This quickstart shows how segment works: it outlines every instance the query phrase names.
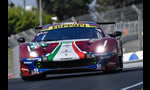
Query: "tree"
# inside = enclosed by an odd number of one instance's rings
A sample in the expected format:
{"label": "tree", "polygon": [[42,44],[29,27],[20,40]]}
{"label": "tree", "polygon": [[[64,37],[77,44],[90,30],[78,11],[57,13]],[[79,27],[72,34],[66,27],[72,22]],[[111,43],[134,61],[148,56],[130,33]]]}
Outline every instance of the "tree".
{"label": "tree", "polygon": [[[8,8],[8,36],[12,35],[10,34],[15,34],[19,32],[24,31],[39,25],[39,14],[38,10],[30,11],[25,11],[23,8],[19,7],[16,8],[14,7],[10,8]],[[48,24],[52,23],[51,17],[55,15],[50,15],[45,13],[44,11],[43,13],[43,17],[42,15],[43,19],[43,24],[46,25],[44,24]]]}
{"label": "tree", "polygon": [[[63,20],[73,16],[78,16],[83,14],[87,14],[88,12],[88,8],[87,4],[88,4],[92,1],[90,0],[42,0],[42,4],[43,8],[44,11],[50,14],[56,14],[56,16],[57,16],[59,20]],[[39,6],[39,0],[37,0],[38,4],[38,8]]]}
{"label": "tree", "polygon": [[15,6],[13,2],[9,0],[8,1],[8,7],[10,7],[11,8]]}

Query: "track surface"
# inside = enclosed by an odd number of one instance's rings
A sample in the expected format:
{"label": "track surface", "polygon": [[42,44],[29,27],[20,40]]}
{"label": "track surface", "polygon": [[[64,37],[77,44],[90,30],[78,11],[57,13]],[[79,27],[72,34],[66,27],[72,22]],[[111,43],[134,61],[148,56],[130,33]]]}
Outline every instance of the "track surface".
{"label": "track surface", "polygon": [[[134,68],[126,69],[122,72],[118,73],[112,73],[106,74],[99,72],[88,72],[80,73],[55,75],[48,75],[46,79],[42,80],[34,81],[24,81],[19,78],[15,79],[9,79],[8,82],[8,90],[120,90],[122,89],[138,83],[141,82],[143,82],[143,68],[141,67],[139,68]],[[129,89],[127,90],[140,90],[143,88],[143,84],[136,86]]]}

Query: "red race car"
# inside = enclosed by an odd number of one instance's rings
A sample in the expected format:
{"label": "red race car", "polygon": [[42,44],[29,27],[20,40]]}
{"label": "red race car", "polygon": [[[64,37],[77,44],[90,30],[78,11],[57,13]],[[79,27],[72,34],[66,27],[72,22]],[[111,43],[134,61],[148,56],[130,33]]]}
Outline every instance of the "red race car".
{"label": "red race car", "polygon": [[109,34],[105,32],[101,29],[101,24],[116,24],[112,22],[97,23],[91,22],[85,22],[81,21],[83,22],[72,22],[56,24],[47,25],[41,28],[41,30],[37,33],[35,37],[32,41],[28,43],[23,43],[26,41],[23,37],[18,39],[18,42],[22,43],[19,48],[19,52],[20,66],[21,76],[23,80],[28,80],[32,79],[36,77],[41,78],[45,77],[48,72],[54,71],[75,69],[79,70],[83,69],[87,69],[98,70],[107,72],[122,71],[123,67],[122,57],[123,55],[122,48],[122,44],[120,38],[122,33],[120,31],[116,31],[110,34]]}

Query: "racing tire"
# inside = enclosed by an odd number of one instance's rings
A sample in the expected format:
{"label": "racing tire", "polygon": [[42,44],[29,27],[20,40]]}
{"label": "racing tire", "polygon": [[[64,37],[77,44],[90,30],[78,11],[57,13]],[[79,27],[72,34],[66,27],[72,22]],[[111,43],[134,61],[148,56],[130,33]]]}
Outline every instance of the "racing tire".
{"label": "racing tire", "polygon": [[103,72],[106,73],[114,73],[121,72],[123,69],[123,65],[122,56],[117,56],[116,58],[117,62],[116,60],[116,65],[113,69],[112,67],[112,70],[109,70],[107,66],[107,65],[103,67]]}
{"label": "racing tire", "polygon": [[122,56],[119,56],[119,60],[118,69],[119,67],[118,71],[123,71],[123,63]]}
{"label": "racing tire", "polygon": [[116,66],[115,67],[113,71],[114,72],[121,72],[123,69],[123,65],[122,56],[117,56]]}
{"label": "racing tire", "polygon": [[[120,72],[123,71],[123,49],[122,49],[122,41],[120,39],[118,43],[119,44],[118,47],[117,47],[118,49],[117,49],[119,53],[119,50],[120,50],[120,52],[121,54],[120,55],[118,54],[116,58],[117,61],[116,61],[116,66],[114,72]],[[119,49],[119,46],[121,46],[120,49]],[[119,49],[119,50],[118,49]]]}
{"label": "racing tire", "polygon": [[36,75],[34,76],[21,76],[22,80],[27,81],[42,80],[46,78],[46,75]]}

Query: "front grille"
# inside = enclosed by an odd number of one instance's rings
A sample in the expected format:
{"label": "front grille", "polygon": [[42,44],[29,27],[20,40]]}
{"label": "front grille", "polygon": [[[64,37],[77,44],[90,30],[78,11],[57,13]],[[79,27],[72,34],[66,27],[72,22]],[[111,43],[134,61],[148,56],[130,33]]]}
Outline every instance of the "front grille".
{"label": "front grille", "polygon": [[75,67],[86,66],[98,64],[99,60],[96,58],[94,59],[86,59],[80,60],[66,61],[55,61],[51,62],[53,61],[49,62],[48,61],[46,62],[35,62],[35,66],[38,68],[44,69],[55,68],[68,68]]}

